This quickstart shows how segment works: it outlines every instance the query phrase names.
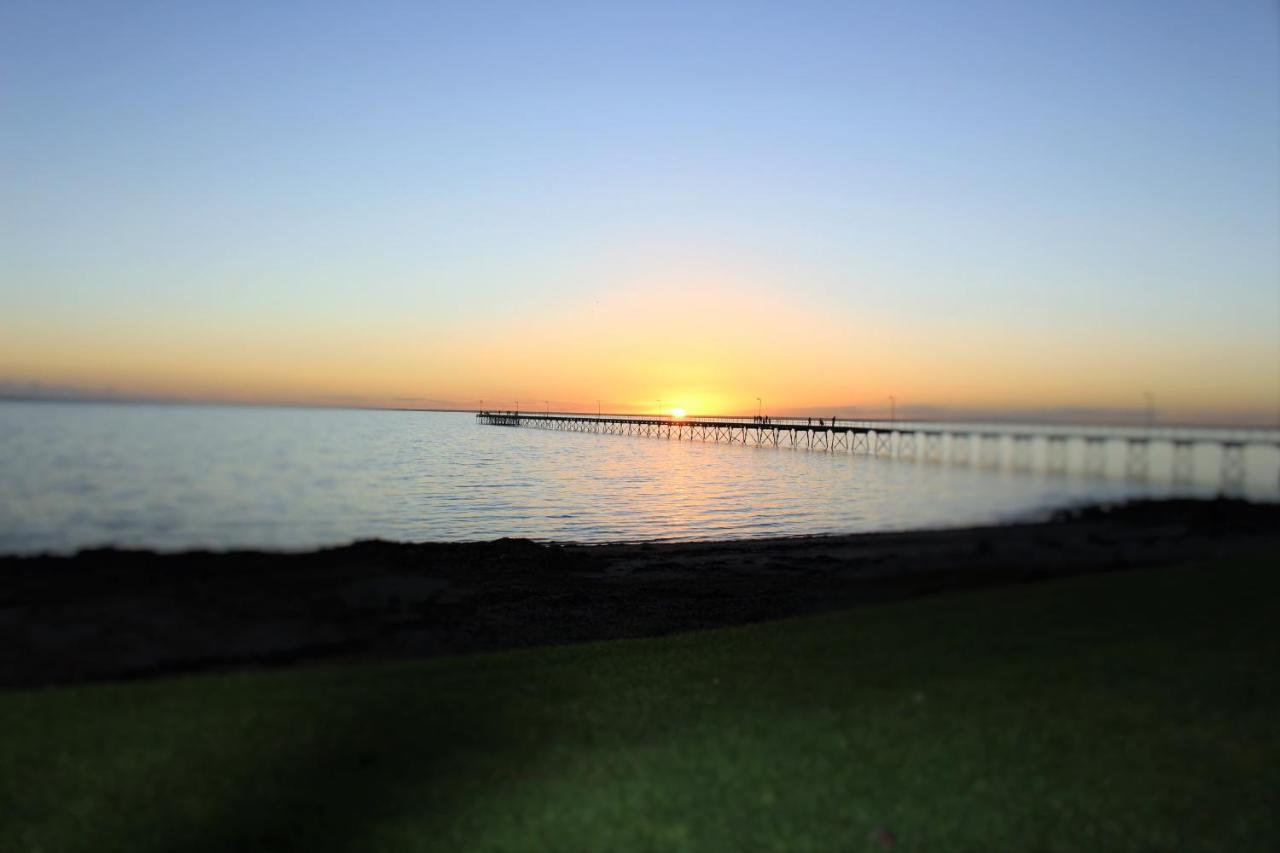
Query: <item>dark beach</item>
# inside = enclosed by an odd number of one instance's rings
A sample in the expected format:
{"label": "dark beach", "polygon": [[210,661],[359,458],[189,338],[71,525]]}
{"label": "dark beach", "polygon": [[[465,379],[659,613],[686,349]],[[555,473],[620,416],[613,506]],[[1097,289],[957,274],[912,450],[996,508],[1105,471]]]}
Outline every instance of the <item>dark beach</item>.
{"label": "dark beach", "polygon": [[1280,552],[1280,505],[1220,500],[1145,502],[1062,513],[1042,523],[932,531],[669,544],[551,545],[511,539],[462,544],[365,542],[307,553],[195,552],[171,554],[105,549],[64,557],[0,557],[0,686],[14,688],[153,676],[216,669],[263,667],[321,660],[435,656],[540,645],[647,636],[754,622],[955,590],[1244,554]]}

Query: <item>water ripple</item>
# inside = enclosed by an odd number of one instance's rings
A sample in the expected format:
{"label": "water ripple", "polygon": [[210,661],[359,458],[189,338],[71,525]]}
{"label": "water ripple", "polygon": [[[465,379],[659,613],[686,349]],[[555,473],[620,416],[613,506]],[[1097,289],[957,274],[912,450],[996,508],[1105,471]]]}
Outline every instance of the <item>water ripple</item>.
{"label": "water ripple", "polygon": [[106,544],[167,549],[253,547],[304,548],[376,537],[400,540],[479,540],[511,535],[578,541],[697,539],[859,531],[992,522],[1081,501],[1168,491],[1159,485],[1143,487],[1099,480],[919,464],[895,460],[712,444],[478,426],[468,415],[403,412],[65,404],[0,403],[0,552],[67,551]]}

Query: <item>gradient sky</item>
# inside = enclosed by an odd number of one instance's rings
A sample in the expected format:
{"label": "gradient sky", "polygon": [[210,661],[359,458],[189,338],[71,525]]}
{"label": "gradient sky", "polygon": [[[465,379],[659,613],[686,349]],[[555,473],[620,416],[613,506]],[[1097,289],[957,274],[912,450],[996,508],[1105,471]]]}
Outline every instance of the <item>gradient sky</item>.
{"label": "gradient sky", "polygon": [[524,405],[625,410],[679,405],[691,411],[753,411],[759,395],[770,410],[881,414],[891,393],[903,408],[1140,410],[1149,392],[1164,419],[1276,421],[1280,403],[1280,23],[1276,2],[870,3],[86,3],[0,2],[0,388],[355,405]]}

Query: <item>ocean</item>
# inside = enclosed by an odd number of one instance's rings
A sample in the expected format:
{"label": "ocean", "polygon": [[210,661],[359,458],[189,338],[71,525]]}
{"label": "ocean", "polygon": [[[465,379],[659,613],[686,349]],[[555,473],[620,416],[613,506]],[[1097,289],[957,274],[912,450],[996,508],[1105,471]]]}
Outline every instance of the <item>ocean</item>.
{"label": "ocean", "polygon": [[[1140,497],[1215,493],[1211,476],[1177,489],[1155,475],[1146,484],[1074,473],[1025,472],[853,454],[483,426],[469,414],[402,411],[50,402],[0,402],[0,553],[63,553],[103,546],[161,549],[307,549],[375,538],[403,541],[461,541],[516,537],[565,542],[720,539],[958,526],[1035,518],[1072,505]],[[1275,498],[1275,475],[1265,472],[1247,483],[1254,496]]]}

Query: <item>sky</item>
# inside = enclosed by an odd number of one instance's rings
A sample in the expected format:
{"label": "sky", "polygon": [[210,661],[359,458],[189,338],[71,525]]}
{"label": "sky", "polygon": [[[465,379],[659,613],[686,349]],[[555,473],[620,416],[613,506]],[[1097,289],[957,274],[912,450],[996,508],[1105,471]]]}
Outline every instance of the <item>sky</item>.
{"label": "sky", "polygon": [[0,394],[109,396],[337,405],[589,409],[723,413],[767,412],[883,416],[893,395],[900,413],[1061,413],[1113,419],[1155,408],[1162,420],[1275,424],[1280,420],[1280,12],[1273,2],[875,3],[843,2],[75,3],[2,1],[0,5]]}

